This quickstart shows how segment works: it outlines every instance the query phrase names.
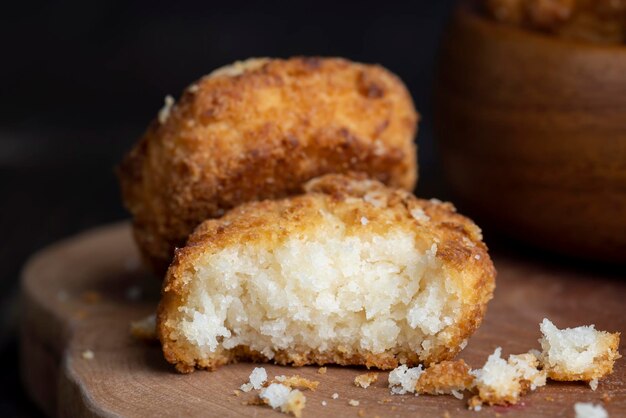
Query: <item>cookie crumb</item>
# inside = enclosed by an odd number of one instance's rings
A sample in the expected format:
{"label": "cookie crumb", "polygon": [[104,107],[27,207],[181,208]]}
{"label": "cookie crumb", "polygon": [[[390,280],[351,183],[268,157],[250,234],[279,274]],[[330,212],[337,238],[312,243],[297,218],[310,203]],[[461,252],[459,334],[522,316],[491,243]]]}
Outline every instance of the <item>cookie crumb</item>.
{"label": "cookie crumb", "polygon": [[338,399],[339,397],[338,393],[333,393],[331,397],[333,398],[331,399]]}
{"label": "cookie crumb", "polygon": [[374,372],[369,372],[371,373],[367,373],[356,376],[354,380],[354,385],[365,389],[378,380],[378,373]]}
{"label": "cookie crumb", "polygon": [[87,360],[91,360],[94,359],[95,355],[93,351],[91,350],[86,350],[82,352],[82,358]]}
{"label": "cookie crumb", "polygon": [[293,390],[283,384],[277,383],[273,383],[261,390],[258,400],[260,399],[274,409],[279,409],[284,413],[292,413],[296,418],[300,418],[306,403],[306,398],[301,391],[294,389]]}
{"label": "cookie crumb", "polygon": [[354,407],[359,406],[360,402],[358,400],[350,399],[348,403],[349,403],[349,405]]}
{"label": "cookie crumb", "polygon": [[317,372],[319,374],[323,375],[327,373],[327,367],[320,367]]}
{"label": "cookie crumb", "polygon": [[318,388],[319,382],[310,380],[305,378],[298,375],[293,375],[288,377],[284,375],[280,375],[275,377],[274,381],[272,383],[278,382],[290,388],[307,389],[314,391]]}
{"label": "cookie crumb", "polygon": [[608,418],[608,414],[606,410],[600,405],[594,405],[593,403],[589,403],[579,402],[574,405],[575,414],[576,418]]}

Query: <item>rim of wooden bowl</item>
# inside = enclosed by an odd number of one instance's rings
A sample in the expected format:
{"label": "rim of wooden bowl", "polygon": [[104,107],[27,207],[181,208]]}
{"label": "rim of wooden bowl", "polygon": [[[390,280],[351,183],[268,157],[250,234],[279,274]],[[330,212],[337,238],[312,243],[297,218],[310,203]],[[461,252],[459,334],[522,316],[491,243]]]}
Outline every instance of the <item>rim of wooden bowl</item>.
{"label": "rim of wooden bowl", "polygon": [[574,48],[580,50],[589,50],[590,52],[601,53],[619,54],[626,59],[626,43],[622,44],[614,43],[600,43],[564,38],[548,33],[496,21],[496,20],[487,16],[479,11],[476,0],[465,0],[458,3],[453,15],[455,19],[461,20],[483,31],[493,31],[497,32],[502,36],[507,36],[511,38],[516,38],[529,42],[539,43],[556,47],[561,47]]}

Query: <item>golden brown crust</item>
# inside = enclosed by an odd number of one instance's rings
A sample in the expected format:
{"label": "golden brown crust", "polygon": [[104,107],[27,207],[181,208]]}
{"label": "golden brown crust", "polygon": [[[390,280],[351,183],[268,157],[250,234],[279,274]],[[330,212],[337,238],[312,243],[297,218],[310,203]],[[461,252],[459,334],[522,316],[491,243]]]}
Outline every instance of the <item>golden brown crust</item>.
{"label": "golden brown crust", "polygon": [[319,381],[313,381],[305,378],[298,375],[293,375],[291,376],[285,377],[282,379],[275,378],[271,383],[279,383],[292,389],[298,389],[303,390],[307,389],[310,390],[315,391],[319,385]]}
{"label": "golden brown crust", "polygon": [[544,361],[542,364],[547,373],[548,377],[553,380],[560,381],[584,381],[588,382],[595,379],[600,379],[612,373],[615,361],[620,358],[619,350],[620,332],[613,333],[604,332],[600,336],[603,346],[602,354],[594,359],[593,364],[593,368],[586,370],[582,373],[574,373],[568,370],[558,366],[554,367]]}
{"label": "golden brown crust", "polygon": [[[208,220],[200,225],[189,238],[187,246],[178,250],[165,278],[158,314],[158,331],[166,359],[175,364],[179,371],[188,372],[196,368],[214,369],[220,365],[240,360],[267,361],[266,356],[243,347],[228,351],[217,351],[208,359],[197,359],[181,344],[170,337],[175,330],[167,318],[176,315],[178,307],[182,305],[186,294],[185,272],[204,254],[218,251],[222,248],[243,243],[267,242],[268,246],[294,234],[318,227],[322,209],[342,220],[349,235],[351,228],[368,228],[373,232],[383,234],[392,226],[413,230],[419,238],[418,249],[425,252],[433,242],[439,243],[436,258],[442,262],[445,274],[455,280],[462,292],[461,322],[446,328],[450,343],[435,347],[423,358],[410,351],[389,351],[377,354],[369,352],[354,352],[341,348],[331,352],[318,352],[297,347],[276,352],[272,360],[278,364],[290,364],[297,366],[316,364],[362,365],[387,370],[395,368],[400,364],[412,366],[452,359],[460,350],[463,343],[480,325],[495,285],[495,271],[478,227],[470,220],[456,213],[452,204],[417,199],[411,193],[398,189],[391,189],[376,181],[366,179],[362,176],[327,175],[310,181],[304,188],[308,193],[283,200],[252,202],[237,207],[219,219]],[[361,223],[362,218],[370,219],[366,226]]]}
{"label": "golden brown crust", "polygon": [[466,364],[464,360],[459,360],[455,361],[444,361],[440,363],[431,365],[421,374],[416,384],[415,392],[437,395],[454,391],[461,391],[472,388],[473,378],[470,374],[470,367]]}
{"label": "golden brown crust", "polygon": [[370,373],[361,374],[355,377],[354,381],[354,385],[358,387],[364,388],[368,388],[369,386],[377,381],[379,376],[378,373],[374,372],[368,372]]}
{"label": "golden brown crust", "polygon": [[200,80],[185,91],[177,104],[160,115],[161,122],[153,121],[144,136],[122,161],[118,172],[125,205],[133,216],[135,238],[144,256],[158,272],[163,272],[170,262],[175,247],[183,246],[187,237],[201,221],[220,216],[226,211],[244,202],[286,196],[301,192],[301,184],[321,174],[361,171],[389,185],[412,190],[416,180],[416,151],[413,141],[416,131],[417,115],[408,91],[397,77],[380,66],[359,64],[336,58],[293,58],[288,60],[270,59],[249,61],[221,69]]}

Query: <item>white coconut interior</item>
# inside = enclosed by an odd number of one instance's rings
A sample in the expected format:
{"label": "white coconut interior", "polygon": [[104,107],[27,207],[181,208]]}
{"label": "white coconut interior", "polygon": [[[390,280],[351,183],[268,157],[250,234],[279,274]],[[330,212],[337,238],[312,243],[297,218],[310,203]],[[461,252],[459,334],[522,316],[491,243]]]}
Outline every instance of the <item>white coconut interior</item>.
{"label": "white coconut interior", "polygon": [[457,322],[461,309],[460,290],[456,282],[445,275],[440,261],[435,256],[438,247],[432,242],[424,252],[417,249],[415,234],[405,229],[391,229],[384,235],[375,234],[365,226],[355,235],[347,235],[345,224],[327,213],[321,225],[312,231],[290,236],[278,245],[265,242],[236,245],[203,256],[187,274],[188,294],[173,324],[179,334],[174,337],[183,339],[195,347],[200,357],[208,356],[216,350],[245,346],[258,351],[271,359],[276,351],[286,349],[333,351],[340,347],[350,352],[412,351],[424,356],[436,345],[447,343],[452,336],[445,327]]}

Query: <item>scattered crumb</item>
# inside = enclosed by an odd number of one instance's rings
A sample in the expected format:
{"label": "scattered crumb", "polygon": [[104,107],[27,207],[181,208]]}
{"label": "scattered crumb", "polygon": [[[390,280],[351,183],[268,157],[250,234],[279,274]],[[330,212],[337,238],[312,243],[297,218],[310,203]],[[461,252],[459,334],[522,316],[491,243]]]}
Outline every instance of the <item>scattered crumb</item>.
{"label": "scattered crumb", "polygon": [[574,405],[575,415],[576,413],[576,418],[608,418],[608,414],[606,410],[600,405],[595,405],[592,403],[585,403],[579,402]]}
{"label": "scattered crumb", "polygon": [[240,396],[241,392],[238,390],[234,390],[233,393],[234,396],[236,397]]}
{"label": "scattered crumb", "polygon": [[140,300],[143,292],[141,287],[137,285],[133,285],[135,286],[130,286],[127,290],[126,288],[125,296],[127,300],[132,301],[136,301]]}
{"label": "scattered crumb", "polygon": [[413,368],[409,368],[405,365],[402,365],[391,371],[388,378],[389,386],[392,394],[404,394],[408,392],[415,392],[416,383],[423,371],[421,365]]}
{"label": "scattered crumb", "polygon": [[101,300],[101,296],[98,292],[94,291],[87,291],[82,294],[82,298],[84,302],[91,304],[97,303]]}
{"label": "scattered crumb", "polygon": [[550,402],[554,402],[555,399],[551,396],[547,396],[546,395],[545,400]]}
{"label": "scattered crumb", "polygon": [[363,409],[359,409],[358,414],[359,417],[364,417],[365,415],[365,410]]}
{"label": "scattered crumb", "polygon": [[282,375],[280,376],[276,376],[272,383],[278,382],[286,386],[291,388],[308,389],[314,391],[318,388],[319,382],[310,380],[305,378],[298,375],[286,376]]}
{"label": "scattered crumb", "polygon": [[291,413],[297,418],[301,417],[304,408],[306,403],[306,398],[302,392],[296,389],[293,390],[283,384],[277,383],[273,383],[260,391],[259,398],[261,399],[267,404],[274,409],[279,409],[284,413]]}
{"label": "scattered crumb", "polygon": [[360,402],[358,400],[350,399],[348,402],[349,405],[354,407],[359,406]]}
{"label": "scattered crumb", "polygon": [[327,373],[327,367],[320,367],[317,372],[319,374],[323,375]]}
{"label": "scattered crumb", "polygon": [[394,405],[390,407],[391,411],[395,411],[397,408],[398,407]]}
{"label": "scattered crumb", "polygon": [[451,416],[449,412],[447,411],[445,411],[443,415],[443,418],[451,418]]}
{"label": "scattered crumb", "polygon": [[247,393],[253,390],[253,385],[250,383],[245,383],[240,386],[240,390],[246,393]]}
{"label": "scattered crumb", "polygon": [[470,373],[470,368],[463,359],[457,361],[444,361],[440,363],[432,365],[423,371],[416,383],[415,390],[416,393],[423,393],[435,395],[444,394],[451,394],[460,399],[464,398],[461,392],[472,387],[474,378]]}
{"label": "scattered crumb", "polygon": [[259,390],[267,380],[267,373],[264,367],[257,367],[250,373],[249,380],[252,385],[254,389]]}
{"label": "scattered crumb", "polygon": [[254,389],[257,390],[262,389],[263,385],[267,380],[267,373],[264,367],[255,367],[249,376],[249,381],[241,385],[240,390],[247,393]]}
{"label": "scattered crumb", "polygon": [[489,357],[483,368],[471,372],[475,377],[474,383],[479,394],[471,398],[469,402],[470,408],[485,403],[492,405],[501,405],[516,404],[524,393],[546,384],[546,371],[538,370],[539,361],[533,354],[529,353],[509,356],[508,361],[501,358],[501,349],[499,346]]}
{"label": "scattered crumb", "polygon": [[160,110],[158,113],[158,119],[159,123],[163,124],[166,122],[170,115],[171,109],[175,102],[173,97],[169,95],[167,95],[164,100],[164,105]]}
{"label": "scattered crumb", "polygon": [[595,391],[597,389],[598,385],[598,379],[593,379],[587,383],[589,384],[589,385],[592,390]]}
{"label": "scattered crumb", "polygon": [[91,360],[94,359],[95,356],[93,351],[91,350],[86,350],[82,352],[82,358],[87,360]]}
{"label": "scattered crumb", "polygon": [[374,372],[369,372],[371,373],[367,373],[359,375],[355,377],[354,382],[355,386],[357,386],[365,389],[378,380],[378,373]]}
{"label": "scattered crumb", "polygon": [[132,336],[138,339],[149,341],[156,341],[158,338],[156,328],[156,314],[151,314],[144,318],[137,321],[132,321],[130,324],[130,332]]}
{"label": "scattered crumb", "polygon": [[479,400],[477,396],[473,396],[475,397],[470,398],[470,400],[468,403],[468,409],[478,412],[482,409],[482,404],[480,400]]}
{"label": "scattered crumb", "polygon": [[604,393],[601,398],[601,399],[604,403],[608,403],[612,401],[613,400],[613,396],[609,395],[608,393]]}
{"label": "scattered crumb", "polygon": [[596,330],[594,325],[572,328],[558,329],[549,319],[544,319],[540,325],[543,336],[539,341],[542,347],[542,351],[540,359],[544,368],[551,379],[563,381],[574,381],[579,380],[588,381],[601,378],[613,372],[614,361],[622,356],[618,353],[619,339],[619,333],[612,333]]}
{"label": "scattered crumb", "polygon": [[321,402],[322,407],[323,406],[327,406],[327,402],[325,400]]}
{"label": "scattered crumb", "polygon": [[331,397],[333,398],[331,399],[338,399],[339,397],[338,393],[333,393]]}
{"label": "scattered crumb", "polygon": [[380,404],[384,404],[389,403],[393,400],[390,398],[383,398],[383,399],[377,402]]}

